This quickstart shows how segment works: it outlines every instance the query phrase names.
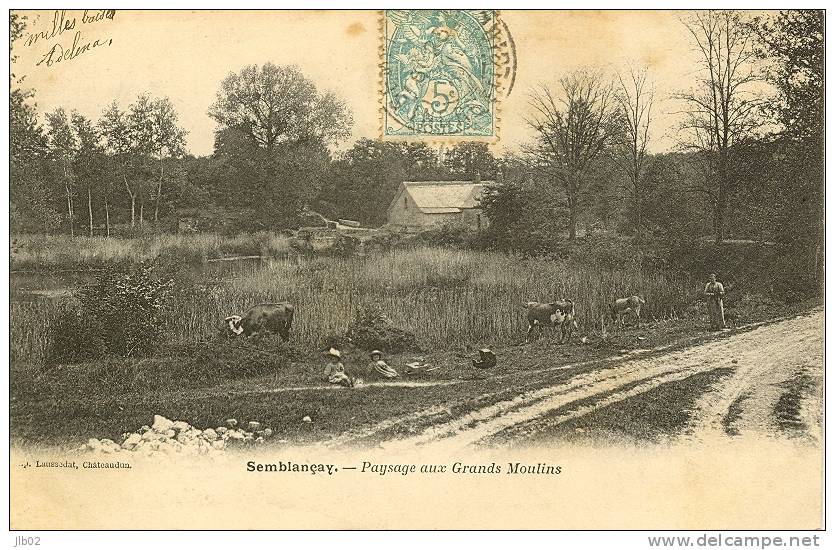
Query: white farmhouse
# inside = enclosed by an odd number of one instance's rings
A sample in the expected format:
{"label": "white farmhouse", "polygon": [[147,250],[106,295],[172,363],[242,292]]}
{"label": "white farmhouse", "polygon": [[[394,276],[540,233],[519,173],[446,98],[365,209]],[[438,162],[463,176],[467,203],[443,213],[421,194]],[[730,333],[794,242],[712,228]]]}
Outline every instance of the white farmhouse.
{"label": "white farmhouse", "polygon": [[467,181],[427,181],[425,182],[403,182],[388,209],[387,218],[389,225],[405,227],[425,227],[442,222],[456,221],[476,229],[486,226],[487,221],[480,208],[479,201],[487,186],[494,182],[487,181],[478,183]]}

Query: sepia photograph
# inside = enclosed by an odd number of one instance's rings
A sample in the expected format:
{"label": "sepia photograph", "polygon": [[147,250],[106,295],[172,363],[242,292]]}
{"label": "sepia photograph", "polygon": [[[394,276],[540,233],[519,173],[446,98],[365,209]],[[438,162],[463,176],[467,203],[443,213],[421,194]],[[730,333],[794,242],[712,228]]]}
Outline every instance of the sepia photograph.
{"label": "sepia photograph", "polygon": [[[528,530],[795,530],[798,547],[824,524],[825,15],[823,10],[502,10],[482,9],[278,10],[11,9],[9,124],[9,432],[10,530]],[[688,541],[641,539],[642,547],[697,547],[698,531]]]}

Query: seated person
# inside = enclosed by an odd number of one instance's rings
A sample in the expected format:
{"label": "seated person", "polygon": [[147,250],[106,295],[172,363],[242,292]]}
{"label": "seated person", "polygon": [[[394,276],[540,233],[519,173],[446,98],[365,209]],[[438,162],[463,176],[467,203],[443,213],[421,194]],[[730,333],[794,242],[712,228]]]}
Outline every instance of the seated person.
{"label": "seated person", "polygon": [[382,352],[378,350],[374,350],[370,353],[371,361],[370,365],[374,370],[374,371],[385,378],[395,378],[399,375],[394,369],[389,366],[386,362],[382,360]]}
{"label": "seated person", "polygon": [[348,387],[353,387],[353,381],[345,372],[344,366],[341,360],[341,355],[340,351],[334,348],[331,348],[328,353],[328,362],[325,368],[324,375],[329,383],[342,385]]}

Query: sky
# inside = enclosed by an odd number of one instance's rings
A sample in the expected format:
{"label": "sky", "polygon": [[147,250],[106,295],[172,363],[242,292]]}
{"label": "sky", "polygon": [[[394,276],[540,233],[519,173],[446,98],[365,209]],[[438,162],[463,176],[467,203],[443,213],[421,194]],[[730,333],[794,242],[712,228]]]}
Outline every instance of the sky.
{"label": "sky", "polygon": [[[178,112],[181,126],[188,131],[187,141],[190,152],[197,155],[211,154],[216,123],[206,114],[224,77],[250,64],[295,64],[321,89],[331,90],[344,99],[354,115],[353,136],[340,146],[345,149],[358,138],[380,136],[379,67],[380,36],[378,11],[117,11],[112,19],[84,22],[84,10],[67,10],[63,21],[75,20],[75,27],[52,38],[54,11],[21,11],[28,18],[25,36],[15,44],[14,53],[19,56],[12,70],[25,79],[22,87],[35,89],[35,100],[41,113],[60,107],[79,112],[95,120],[114,98],[125,108],[140,92],[169,97]],[[502,99],[500,140],[493,148],[515,150],[532,136],[526,122],[530,90],[540,84],[555,83],[562,74],[579,67],[599,67],[612,74],[630,64],[648,67],[655,89],[655,120],[651,129],[650,151],[666,151],[675,148],[676,103],[666,98],[693,85],[697,59],[680,19],[685,12],[653,11],[506,11],[501,12],[515,44],[517,59],[516,83],[510,96]],[[77,49],[99,42],[76,57],[47,65],[50,53],[57,43],[69,51],[78,32]],[[94,17],[99,10],[89,10],[86,18]],[[26,44],[31,33],[38,39]]]}

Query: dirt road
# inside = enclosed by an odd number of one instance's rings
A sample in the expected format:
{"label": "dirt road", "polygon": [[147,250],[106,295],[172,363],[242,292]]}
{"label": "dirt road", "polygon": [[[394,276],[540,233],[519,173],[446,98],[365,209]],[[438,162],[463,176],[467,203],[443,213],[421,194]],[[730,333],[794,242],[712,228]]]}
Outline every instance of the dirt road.
{"label": "dirt road", "polygon": [[[573,377],[564,382],[496,401],[457,416],[444,415],[444,407],[434,406],[410,416],[409,421],[438,418],[437,422],[428,422],[413,434],[392,439],[381,438],[378,445],[387,450],[407,449],[419,445],[445,446],[452,450],[473,445],[500,444],[547,438],[560,438],[565,426],[579,419],[586,420],[585,428],[574,428],[571,432],[594,433],[601,421],[617,427],[619,411],[615,414],[613,409],[630,404],[635,411],[659,391],[676,386],[679,395],[692,396],[692,401],[664,401],[662,410],[636,419],[639,425],[658,423],[669,428],[668,415],[685,418],[684,422],[656,438],[656,442],[735,437],[793,437],[817,444],[822,442],[823,311],[819,308],[809,313],[679,350],[629,358]],[[327,446],[339,446],[380,435],[405,419],[392,419],[360,432],[350,433],[330,442]]]}

